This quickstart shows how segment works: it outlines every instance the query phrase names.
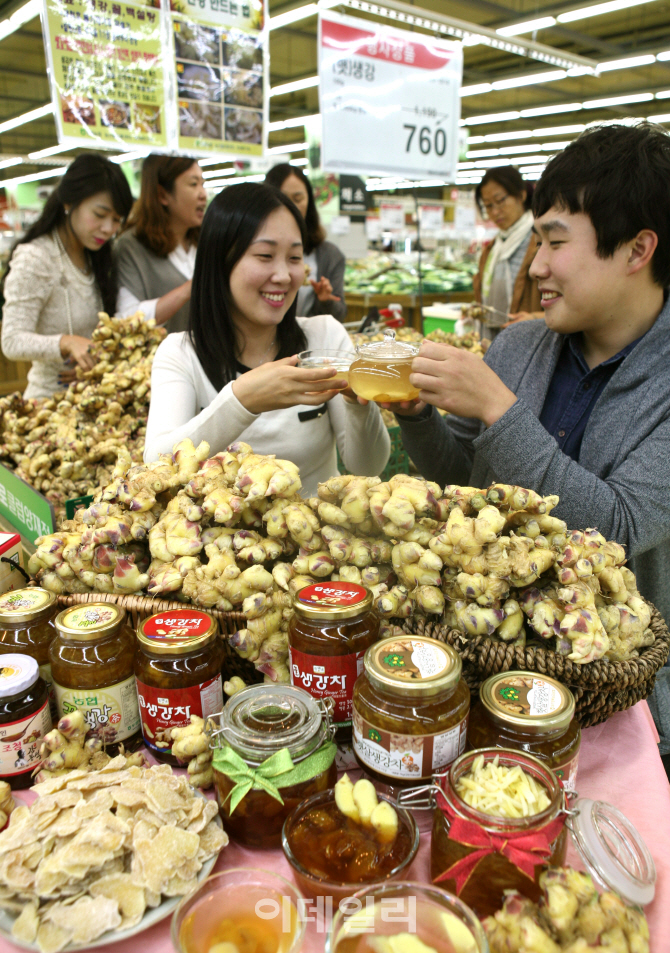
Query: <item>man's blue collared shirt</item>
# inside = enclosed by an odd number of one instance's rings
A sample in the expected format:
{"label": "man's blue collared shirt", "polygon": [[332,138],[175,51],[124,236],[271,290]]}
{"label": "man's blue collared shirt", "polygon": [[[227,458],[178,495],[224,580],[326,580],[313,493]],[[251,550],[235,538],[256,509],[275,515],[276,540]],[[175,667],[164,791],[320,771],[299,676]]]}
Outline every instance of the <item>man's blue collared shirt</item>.
{"label": "man's blue collared shirt", "polygon": [[625,358],[634,348],[641,338],[629,344],[617,354],[590,370],[581,350],[581,334],[577,333],[566,337],[548,390],[540,417],[541,422],[545,428],[557,441],[560,449],[574,460],[578,460],[583,436],[591,413],[599,397],[606,385]]}

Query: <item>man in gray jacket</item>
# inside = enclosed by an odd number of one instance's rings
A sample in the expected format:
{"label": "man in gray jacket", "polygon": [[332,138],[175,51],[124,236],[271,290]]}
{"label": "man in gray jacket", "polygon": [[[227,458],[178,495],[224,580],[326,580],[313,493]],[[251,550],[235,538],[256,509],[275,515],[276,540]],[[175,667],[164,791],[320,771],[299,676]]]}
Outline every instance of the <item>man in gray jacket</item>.
{"label": "man in gray jacket", "polygon": [[[666,302],[670,279],[670,136],[660,127],[644,123],[634,126],[601,126],[584,133],[548,164],[533,197],[537,253],[529,273],[538,280],[545,318],[512,326],[495,340],[483,361],[465,351],[425,341],[413,365],[412,383],[420,389],[419,401],[396,409],[405,447],[421,473],[432,481],[485,487],[492,482],[516,484],[561,497],[553,513],[573,528],[597,527],[604,536],[625,545],[642,594],[670,621],[670,305]],[[651,704],[661,733],[661,754],[670,754],[670,669],[663,669]],[[446,409],[451,415],[443,419],[434,408]]]}

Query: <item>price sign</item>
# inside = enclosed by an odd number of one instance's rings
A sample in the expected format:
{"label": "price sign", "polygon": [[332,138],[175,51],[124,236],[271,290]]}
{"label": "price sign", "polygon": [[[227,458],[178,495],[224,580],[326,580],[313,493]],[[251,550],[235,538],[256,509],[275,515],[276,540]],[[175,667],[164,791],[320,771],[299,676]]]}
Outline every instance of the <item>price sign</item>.
{"label": "price sign", "polygon": [[441,40],[329,12],[319,16],[319,63],[320,103],[323,126],[322,161],[325,169],[343,172],[354,171],[369,174],[400,174],[404,176],[454,178],[458,160],[458,124],[460,116],[460,89],[462,74],[462,49],[460,43]]}
{"label": "price sign", "polygon": [[405,221],[404,205],[396,203],[382,203],[380,206],[380,222],[382,230],[394,231],[404,229]]}
{"label": "price sign", "polygon": [[420,205],[420,228],[427,231],[438,231],[442,229],[444,224],[444,208],[440,205]]}

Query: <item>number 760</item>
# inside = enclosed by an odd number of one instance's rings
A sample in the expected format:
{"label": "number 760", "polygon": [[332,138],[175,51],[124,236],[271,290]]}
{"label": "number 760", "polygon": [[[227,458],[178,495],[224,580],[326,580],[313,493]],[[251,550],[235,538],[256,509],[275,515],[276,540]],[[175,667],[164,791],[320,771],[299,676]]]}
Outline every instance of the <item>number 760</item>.
{"label": "number 760", "polygon": [[[419,148],[422,154],[429,154],[433,149],[438,156],[443,156],[446,150],[447,139],[445,130],[439,127],[433,131],[430,127],[424,126],[419,129],[417,140]],[[418,127],[411,124],[404,124],[403,128],[409,131],[406,143],[405,151],[410,152],[413,140]]]}

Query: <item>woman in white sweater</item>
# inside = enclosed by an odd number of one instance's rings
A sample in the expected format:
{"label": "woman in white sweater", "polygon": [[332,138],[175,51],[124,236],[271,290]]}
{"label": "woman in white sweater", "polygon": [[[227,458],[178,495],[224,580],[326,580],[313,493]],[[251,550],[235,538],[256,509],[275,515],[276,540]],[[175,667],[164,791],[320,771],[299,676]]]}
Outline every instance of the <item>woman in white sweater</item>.
{"label": "woman in white sweater", "polygon": [[303,252],[304,222],[293,202],[276,189],[264,185],[247,183],[228,187],[214,198],[205,216],[199,241],[192,287],[189,331],[170,335],[159,346],[152,369],[152,392],[144,456],[150,462],[182,439],[206,440],[215,454],[237,440],[244,440],[258,452],[292,460],[300,467],[304,495],[314,495],[319,482],[337,474],[336,445],[348,470],[363,475],[379,475],[388,460],[391,442],[377,406],[359,401],[335,373],[297,367],[298,353],[309,348],[354,349],[343,327],[330,315],[296,319],[296,296],[304,278]]}
{"label": "woman in white sweater", "polygon": [[74,160],[47,201],[40,217],[13,250],[4,282],[4,304],[2,314],[2,351],[9,360],[32,361],[25,398],[49,397],[62,385],[74,379],[75,364],[89,370],[93,362],[88,350],[100,309],[115,314],[117,288],[110,243],[132,206],[132,197],[128,183],[120,167],[99,154],[82,154]]}

